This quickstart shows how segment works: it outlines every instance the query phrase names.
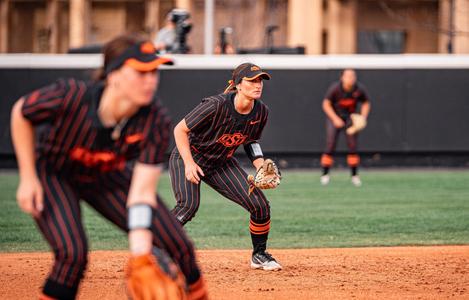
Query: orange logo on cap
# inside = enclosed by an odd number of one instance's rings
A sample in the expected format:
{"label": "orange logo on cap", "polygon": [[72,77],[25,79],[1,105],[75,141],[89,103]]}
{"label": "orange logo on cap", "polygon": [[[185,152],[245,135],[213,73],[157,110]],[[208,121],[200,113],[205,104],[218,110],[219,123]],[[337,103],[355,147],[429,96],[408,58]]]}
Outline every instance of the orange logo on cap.
{"label": "orange logo on cap", "polygon": [[152,42],[146,42],[142,44],[140,48],[140,51],[143,53],[151,54],[156,52],[156,50]]}
{"label": "orange logo on cap", "polygon": [[252,66],[251,69],[251,71],[257,71],[261,69],[257,66]]}

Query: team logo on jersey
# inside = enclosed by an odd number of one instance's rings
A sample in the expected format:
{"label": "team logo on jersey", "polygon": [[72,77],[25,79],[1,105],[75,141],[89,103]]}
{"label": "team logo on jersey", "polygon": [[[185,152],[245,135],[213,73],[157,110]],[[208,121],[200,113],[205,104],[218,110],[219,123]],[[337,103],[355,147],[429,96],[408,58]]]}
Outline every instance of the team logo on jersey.
{"label": "team logo on jersey", "polygon": [[224,134],[216,141],[222,144],[226,147],[234,147],[243,144],[247,137],[247,135],[244,135],[240,133],[236,133],[232,134]]}
{"label": "team logo on jersey", "polygon": [[70,158],[81,163],[87,167],[91,168],[95,167],[100,169],[101,171],[106,172],[116,169],[122,169],[125,164],[125,159],[123,156],[119,156],[114,153],[110,151],[93,151],[82,147],[78,147],[73,149],[70,153]]}
{"label": "team logo on jersey", "polygon": [[340,107],[354,113],[356,105],[356,100],[352,98],[343,98],[345,99],[340,99],[338,103],[339,107]]}

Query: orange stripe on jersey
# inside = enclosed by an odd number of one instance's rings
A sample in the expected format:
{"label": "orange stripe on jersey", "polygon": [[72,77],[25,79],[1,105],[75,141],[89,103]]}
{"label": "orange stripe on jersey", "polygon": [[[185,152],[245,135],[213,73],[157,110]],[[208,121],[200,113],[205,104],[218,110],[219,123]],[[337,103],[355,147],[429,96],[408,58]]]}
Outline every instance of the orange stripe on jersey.
{"label": "orange stripe on jersey", "polygon": [[348,155],[347,156],[347,161],[348,165],[353,167],[358,165],[360,162],[360,157],[356,154],[350,154]]}
{"label": "orange stripe on jersey", "polygon": [[321,166],[325,167],[329,167],[333,165],[334,161],[332,156],[327,154],[323,154],[321,157]]}

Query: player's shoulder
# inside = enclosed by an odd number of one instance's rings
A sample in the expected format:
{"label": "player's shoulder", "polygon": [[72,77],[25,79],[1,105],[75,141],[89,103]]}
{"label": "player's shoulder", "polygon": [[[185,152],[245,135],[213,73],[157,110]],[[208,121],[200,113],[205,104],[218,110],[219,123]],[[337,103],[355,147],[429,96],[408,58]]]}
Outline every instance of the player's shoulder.
{"label": "player's shoulder", "polygon": [[167,107],[165,106],[159,98],[155,97],[152,102],[152,103],[146,106],[141,109],[142,110],[147,114],[149,114],[165,116],[169,115]]}
{"label": "player's shoulder", "polygon": [[329,91],[339,91],[340,89],[340,84],[341,84],[340,80],[339,80],[332,82],[329,86]]}
{"label": "player's shoulder", "polygon": [[52,84],[54,84],[66,90],[75,89],[80,87],[81,88],[90,88],[93,84],[93,82],[70,77],[68,78],[59,78]]}
{"label": "player's shoulder", "polygon": [[230,93],[226,94],[221,93],[221,94],[212,95],[204,98],[203,97],[202,102],[209,103],[217,104],[221,104],[227,102],[230,98]]}
{"label": "player's shoulder", "polygon": [[269,108],[267,104],[260,99],[259,99],[255,101],[257,102],[256,107],[257,105],[258,109],[263,110],[267,112],[269,112]]}
{"label": "player's shoulder", "polygon": [[64,91],[64,92],[79,84],[79,80],[78,80],[74,78],[64,78],[60,77],[62,78],[58,78],[46,85],[41,88],[43,90],[47,90]]}
{"label": "player's shoulder", "polygon": [[27,100],[30,97],[39,97],[42,99],[51,99],[64,98],[72,92],[76,91],[78,87],[82,87],[86,86],[86,82],[73,78],[58,78],[44,86],[32,91],[24,96]]}
{"label": "player's shoulder", "polygon": [[156,122],[167,123],[171,122],[170,114],[167,108],[162,102],[159,98],[155,97],[151,104],[141,108],[140,111],[140,116],[144,118],[144,119],[149,118],[153,118]]}
{"label": "player's shoulder", "polygon": [[326,95],[325,97],[331,99],[329,100],[334,100],[330,98],[332,98],[336,97],[340,92],[341,88],[341,84],[340,81],[333,81],[329,86],[327,90]]}
{"label": "player's shoulder", "polygon": [[206,107],[210,107],[214,109],[214,110],[218,110],[221,107],[228,105],[228,102],[230,98],[230,94],[225,94],[221,93],[223,94],[218,94],[209,96],[202,99],[201,103]]}
{"label": "player's shoulder", "polygon": [[357,86],[357,90],[362,97],[368,98],[368,91],[366,87],[363,83],[359,82],[357,82],[356,85]]}
{"label": "player's shoulder", "polygon": [[357,90],[361,91],[362,92],[366,92],[366,86],[361,82],[357,81],[356,84]]}

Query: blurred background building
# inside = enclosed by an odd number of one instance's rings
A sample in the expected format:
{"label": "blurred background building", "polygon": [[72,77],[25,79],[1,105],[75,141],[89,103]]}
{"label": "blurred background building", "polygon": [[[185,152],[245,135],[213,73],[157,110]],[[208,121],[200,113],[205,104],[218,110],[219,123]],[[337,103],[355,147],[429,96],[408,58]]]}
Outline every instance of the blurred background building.
{"label": "blurred background building", "polygon": [[220,29],[231,27],[230,41],[235,49],[267,48],[273,45],[281,47],[304,47],[306,54],[400,53],[469,53],[469,0],[243,0],[0,0],[0,53],[63,53],[73,48],[100,44],[123,32],[142,32],[153,38],[158,30],[164,23],[166,14],[174,7],[183,8],[190,12],[193,28],[188,37],[191,53],[200,54],[208,51],[204,47],[207,2],[213,4],[213,50],[218,42]]}

